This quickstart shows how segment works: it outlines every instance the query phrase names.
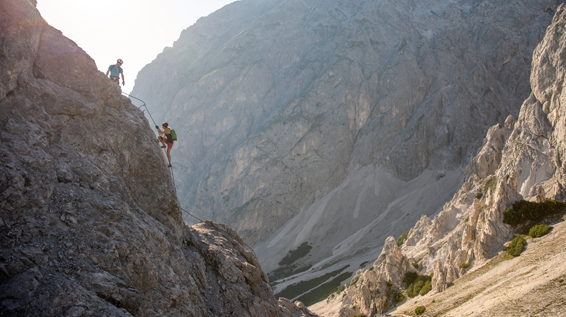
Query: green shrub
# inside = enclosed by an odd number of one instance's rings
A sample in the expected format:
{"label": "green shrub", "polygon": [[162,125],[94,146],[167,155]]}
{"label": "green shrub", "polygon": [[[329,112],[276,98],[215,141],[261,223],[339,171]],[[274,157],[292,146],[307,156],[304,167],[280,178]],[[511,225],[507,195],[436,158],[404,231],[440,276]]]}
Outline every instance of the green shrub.
{"label": "green shrub", "polygon": [[416,315],[420,315],[424,313],[426,309],[425,306],[420,306],[415,309],[415,313]]}
{"label": "green shrub", "polygon": [[481,199],[483,195],[482,192],[478,192],[475,196],[475,198],[480,199]]}
{"label": "green shrub", "polygon": [[467,268],[472,264],[469,263],[463,263],[458,267],[466,269]]}
{"label": "green shrub", "polygon": [[553,227],[542,224],[540,224],[532,227],[529,231],[529,236],[534,237],[532,238],[541,237],[547,234]]}
{"label": "green shrub", "polygon": [[404,243],[408,236],[408,231],[405,231],[396,241],[397,246],[401,246]]}
{"label": "green shrub", "polygon": [[469,215],[465,220],[464,222],[467,223],[469,220]]}
{"label": "green shrub", "polygon": [[391,287],[392,285],[391,281],[387,281],[386,284],[388,287]]}
{"label": "green shrub", "polygon": [[369,271],[373,271],[374,270],[374,266],[372,265],[369,269]]}
{"label": "green shrub", "polygon": [[[418,295],[424,287],[427,282],[431,282],[432,278],[429,276],[421,275],[417,275],[417,277],[412,281],[408,287],[407,292],[407,296],[412,297],[414,297]],[[409,281],[411,281],[414,276],[414,274],[406,274],[405,277],[405,283]]]}
{"label": "green shrub", "polygon": [[430,280],[427,280],[424,285],[420,292],[420,295],[423,296],[427,294],[428,292],[432,290],[432,284]]}
{"label": "green shrub", "polygon": [[408,286],[409,286],[418,278],[418,274],[414,272],[406,272],[404,278],[404,283]]}
{"label": "green shrub", "polygon": [[510,244],[507,250],[508,254],[512,255],[513,256],[518,256],[523,252],[525,244],[526,244],[526,240],[521,237],[515,237]]}
{"label": "green shrub", "polygon": [[346,288],[345,285],[340,285],[336,291],[336,292],[334,293],[339,294]]}
{"label": "green shrub", "polygon": [[[361,314],[355,314],[350,317],[367,317],[365,316],[367,315],[363,314],[359,313]],[[355,306],[353,306],[353,309],[355,309]]]}
{"label": "green shrub", "polygon": [[418,270],[419,266],[418,263],[414,262],[412,264],[414,268]]}
{"label": "green shrub", "polygon": [[564,207],[564,202],[553,200],[548,200],[542,203],[538,203],[521,200],[513,203],[512,208],[508,208],[504,214],[504,218],[503,223],[511,225],[517,225],[530,220],[535,221],[539,221],[548,215],[560,212]]}
{"label": "green shrub", "polygon": [[355,286],[359,278],[360,277],[355,277],[355,278],[346,283],[346,288],[351,286]]}
{"label": "green shrub", "polygon": [[411,284],[407,290],[407,295],[410,297],[414,297],[418,295],[422,289],[425,283],[426,282],[422,280],[418,280]]}
{"label": "green shrub", "polygon": [[403,301],[405,297],[402,293],[398,292],[396,292],[393,297],[395,302],[398,303]]}

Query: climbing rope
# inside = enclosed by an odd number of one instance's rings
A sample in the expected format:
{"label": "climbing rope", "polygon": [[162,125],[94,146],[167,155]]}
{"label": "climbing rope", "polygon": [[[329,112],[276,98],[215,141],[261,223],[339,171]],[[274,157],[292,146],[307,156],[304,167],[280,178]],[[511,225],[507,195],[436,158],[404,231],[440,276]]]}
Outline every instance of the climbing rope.
{"label": "climbing rope", "polygon": [[[132,98],[141,102],[142,102],[142,105],[137,107],[140,108],[144,107],[151,119],[155,126],[157,126],[145,102],[142,100],[136,97],[130,95],[124,92],[122,92],[122,94],[129,98]],[[188,215],[194,218],[200,222],[202,222],[205,220],[202,220],[187,211],[181,207],[181,210]],[[176,192],[176,184],[174,176],[174,173],[171,171],[172,180],[175,187],[175,194]],[[254,249],[249,246],[242,240],[243,244],[251,250],[253,250]],[[163,150],[165,155],[166,154],[165,150]]]}
{"label": "climbing rope", "polygon": [[147,107],[146,103],[142,100],[136,97],[130,95],[126,93],[123,92],[121,93],[129,98],[132,98],[137,100],[143,103],[142,104],[142,105],[137,108],[140,108],[145,107],[146,110],[155,126],[157,126],[157,125],[150,113],[149,109]]}
{"label": "climbing rope", "polygon": [[[142,102],[142,105],[137,108],[140,108],[145,107],[145,111],[147,111],[147,112],[155,126],[158,126],[151,115],[151,114],[148,108],[147,107],[146,103],[142,100],[136,97],[130,95],[124,92],[121,93],[129,98],[132,98]],[[171,173],[175,190],[176,193],[176,185],[173,171],[171,171]],[[166,158],[166,152],[167,151],[163,150],[164,155]]]}

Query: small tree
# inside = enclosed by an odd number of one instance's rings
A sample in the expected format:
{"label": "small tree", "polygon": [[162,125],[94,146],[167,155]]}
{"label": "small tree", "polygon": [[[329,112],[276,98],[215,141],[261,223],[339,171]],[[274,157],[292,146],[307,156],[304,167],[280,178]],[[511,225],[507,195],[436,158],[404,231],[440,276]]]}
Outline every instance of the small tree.
{"label": "small tree", "polygon": [[425,295],[432,290],[432,285],[430,280],[427,280],[424,285],[420,292],[420,295],[423,296]]}
{"label": "small tree", "polygon": [[[414,297],[418,295],[424,287],[427,282],[431,283],[432,278],[429,276],[416,274],[416,273],[409,272],[405,274],[405,278],[404,283],[410,282],[410,283],[407,289],[407,296],[412,297]],[[413,277],[416,275],[416,278]]]}
{"label": "small tree", "polygon": [[409,286],[418,278],[418,274],[414,272],[406,272],[404,278],[404,283],[408,286]]}
{"label": "small tree", "polygon": [[410,285],[407,291],[407,295],[410,297],[413,297],[418,296],[425,283],[425,281],[419,279]]}
{"label": "small tree", "polygon": [[540,221],[546,216],[557,213],[563,210],[565,205],[563,202],[555,200],[548,200],[541,203],[537,203],[523,200],[513,203],[512,208],[508,208],[504,214],[503,223],[511,225],[517,225],[529,220],[534,221]]}

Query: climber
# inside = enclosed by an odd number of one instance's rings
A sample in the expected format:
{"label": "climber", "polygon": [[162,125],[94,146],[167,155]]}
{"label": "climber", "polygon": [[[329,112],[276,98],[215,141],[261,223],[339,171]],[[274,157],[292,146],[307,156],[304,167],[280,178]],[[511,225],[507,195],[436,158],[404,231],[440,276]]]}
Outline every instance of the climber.
{"label": "climber", "polygon": [[119,85],[119,76],[121,73],[122,79],[122,83],[123,87],[125,85],[125,81],[124,77],[123,70],[121,67],[122,63],[123,65],[123,61],[122,59],[118,59],[116,64],[114,65],[110,65],[106,73],[106,77],[110,72],[110,78],[111,80]]}
{"label": "climber", "polygon": [[173,129],[170,128],[167,122],[164,122],[162,125],[163,130],[160,129],[157,125],[155,126],[159,133],[160,134],[161,134],[158,138],[159,142],[161,142],[162,146],[160,147],[164,148],[167,148],[168,167],[171,167],[171,159],[170,152],[172,148],[174,143],[172,142],[176,141],[176,134]]}

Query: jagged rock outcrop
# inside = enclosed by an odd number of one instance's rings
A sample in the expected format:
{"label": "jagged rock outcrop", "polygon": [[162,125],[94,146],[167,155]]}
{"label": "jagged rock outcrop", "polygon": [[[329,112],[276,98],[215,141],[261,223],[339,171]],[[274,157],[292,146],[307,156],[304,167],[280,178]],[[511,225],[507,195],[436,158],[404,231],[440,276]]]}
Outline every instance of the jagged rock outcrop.
{"label": "jagged rock outcrop", "polygon": [[121,94],[119,88],[98,71],[93,60],[74,43],[44,21],[32,2],[25,0],[1,0],[0,8],[0,316],[307,316],[297,305],[293,311],[279,305],[253,251],[245,249],[243,242],[235,231],[224,225],[206,221],[189,228],[184,225],[173,182],[162,153],[143,113]]}
{"label": "jagged rock outcrop", "polygon": [[278,301],[279,305],[284,316],[303,317],[313,316],[317,317],[319,316],[312,312],[301,302],[297,301],[293,303],[289,300],[285,298],[280,297]]}
{"label": "jagged rock outcrop", "polygon": [[[254,244],[260,260],[269,273],[281,268],[280,261],[290,252],[306,242],[313,248],[310,254],[294,262],[297,268],[322,267],[321,262],[342,262],[326,271],[299,277],[293,283],[316,277],[347,263],[356,269],[361,262],[350,263],[351,255],[368,247],[378,252],[387,236],[402,233],[423,214],[433,216],[453,196],[463,177],[463,169],[477,152],[489,128],[496,123],[503,127],[508,115],[517,116],[520,105],[530,94],[528,82],[532,52],[550,21],[554,7],[546,0],[505,3],[489,0],[467,2],[366,0],[342,1],[245,0],[229,5],[185,30],[173,47],[166,50],[140,72],[132,93],[148,102],[154,114],[172,124],[181,135],[173,159],[181,202],[190,212],[234,227],[249,244]],[[361,231],[375,236],[368,241],[358,237]],[[404,204],[397,201],[403,194],[410,203]],[[379,218],[379,227],[365,228]],[[350,239],[350,249],[340,245]],[[489,142],[499,142],[499,135]],[[489,168],[496,168],[496,159]]]}
{"label": "jagged rock outcrop", "polygon": [[331,296],[321,305],[317,305],[317,309],[322,309],[321,313],[327,316],[326,311],[320,306],[326,306],[331,307],[340,306],[339,316],[351,316],[355,314],[362,314],[370,316],[376,313],[384,313],[395,304],[394,299],[394,293],[398,290],[403,287],[403,279],[406,273],[416,271],[407,257],[402,254],[393,237],[389,237],[386,242],[382,252],[370,269],[358,271],[351,280],[351,287],[346,288],[343,293]]}
{"label": "jagged rock outcrop", "polygon": [[[562,55],[566,47],[566,7],[563,3],[557,9],[551,25],[547,28],[546,35],[533,53],[533,69],[531,77],[532,93],[524,102],[517,120],[507,119],[504,127],[496,125],[489,130],[484,145],[467,169],[466,182],[450,202],[446,204],[441,212],[432,219],[424,215],[410,231],[407,239],[401,249],[403,257],[418,264],[420,274],[434,273],[431,290],[436,293],[445,291],[448,286],[466,273],[478,269],[485,273],[489,268],[480,268],[486,261],[499,253],[515,233],[514,228],[503,223],[504,212],[513,202],[523,199],[539,202],[549,199],[565,200],[566,194],[563,189],[566,182],[562,160],[564,149],[564,139],[566,108],[561,105],[566,101],[563,91],[565,68]],[[464,294],[452,293],[456,298],[449,302],[458,306],[483,292],[482,298],[490,297],[490,304],[479,309],[472,304],[466,305],[469,315],[488,316],[487,310],[498,311],[493,316],[518,315],[518,310],[505,299],[492,298],[494,293],[504,296],[505,291],[498,292],[484,285],[473,285],[474,290]],[[515,263],[514,266],[528,266],[535,262],[545,265],[563,258],[562,248],[549,258],[549,248],[556,243],[556,236],[548,241],[545,253],[537,257],[536,250],[532,249],[533,254],[524,265]],[[556,282],[542,271],[529,277],[533,279],[533,288],[540,294],[548,292],[548,287]],[[509,266],[503,266],[491,275],[503,272],[508,275],[492,279],[507,279],[515,285],[526,283],[513,281],[516,271],[509,271]],[[327,316],[346,316],[337,307],[349,307],[350,302],[340,302]],[[365,298],[364,290],[352,289],[348,296],[355,298]],[[527,296],[531,288],[525,286],[514,291],[517,297],[521,294]],[[528,315],[546,310],[537,303]],[[463,308],[449,315],[459,316],[463,314]],[[379,301],[385,295],[377,294],[373,301]],[[359,310],[366,311],[373,306],[367,304]],[[478,272],[473,278],[484,280]],[[444,311],[454,309],[442,304]],[[504,285],[503,281],[488,285]],[[501,254],[495,264],[504,258]],[[324,304],[314,306],[315,311]],[[521,307],[520,314],[527,314]],[[564,235],[563,230],[556,235]],[[528,300],[534,300],[534,296],[530,296]],[[508,310],[503,313],[503,306]]]}

